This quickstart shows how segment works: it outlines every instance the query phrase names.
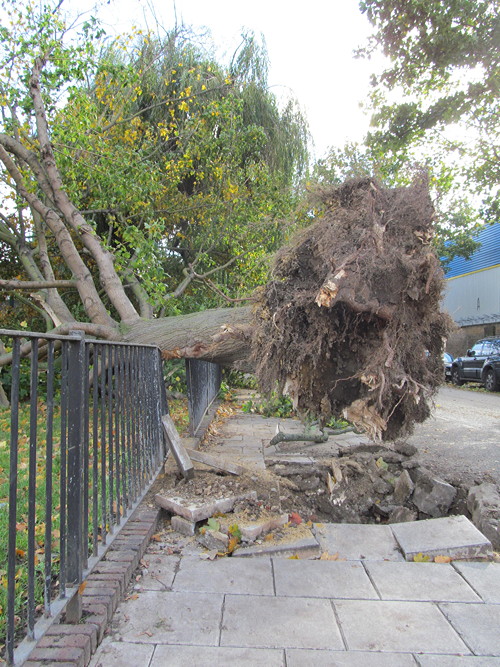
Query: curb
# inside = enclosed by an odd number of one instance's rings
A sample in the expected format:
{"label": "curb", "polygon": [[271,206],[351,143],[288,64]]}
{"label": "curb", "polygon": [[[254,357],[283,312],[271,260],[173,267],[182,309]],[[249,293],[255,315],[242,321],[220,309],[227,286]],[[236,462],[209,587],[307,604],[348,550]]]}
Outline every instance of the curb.
{"label": "curb", "polygon": [[63,613],[40,639],[24,663],[25,667],[40,667],[44,665],[86,667],[101,641],[119,602],[123,599],[132,575],[144,554],[157,527],[160,509],[156,510],[139,506],[124,526],[101,561],[97,563],[85,581],[86,585],[82,593],[82,622],[78,624],[68,624],[63,622]]}

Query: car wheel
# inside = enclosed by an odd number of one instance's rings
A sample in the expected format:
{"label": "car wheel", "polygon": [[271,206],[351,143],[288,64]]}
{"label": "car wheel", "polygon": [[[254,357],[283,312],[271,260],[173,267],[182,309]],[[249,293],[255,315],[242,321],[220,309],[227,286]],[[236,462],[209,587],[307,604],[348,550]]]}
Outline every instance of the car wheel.
{"label": "car wheel", "polygon": [[463,381],[461,380],[458,367],[453,367],[451,373],[451,380],[454,385],[459,386],[463,385]]}
{"label": "car wheel", "polygon": [[489,391],[495,391],[500,388],[494,371],[490,368],[486,373],[484,377],[484,382],[485,388]]}

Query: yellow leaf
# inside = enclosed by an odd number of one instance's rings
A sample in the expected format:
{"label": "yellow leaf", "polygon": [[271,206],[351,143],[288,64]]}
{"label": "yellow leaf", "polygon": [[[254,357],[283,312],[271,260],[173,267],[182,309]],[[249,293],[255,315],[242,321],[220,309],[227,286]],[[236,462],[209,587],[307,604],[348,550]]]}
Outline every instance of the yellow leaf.
{"label": "yellow leaf", "polygon": [[289,557],[288,559],[293,560],[299,560],[299,556],[296,554],[294,555]]}
{"label": "yellow leaf", "polygon": [[416,562],[428,562],[430,561],[430,557],[427,555],[425,555],[421,552],[419,553],[413,557],[413,561]]}
{"label": "yellow leaf", "polygon": [[335,561],[339,559],[339,553],[337,552],[333,554],[330,554],[326,551],[321,554],[320,559],[321,560]]}
{"label": "yellow leaf", "polygon": [[434,562],[437,563],[450,563],[452,560],[452,558],[448,556],[440,555],[439,555],[434,558]]}
{"label": "yellow leaf", "polygon": [[233,552],[237,547],[239,542],[238,538],[233,536],[229,539],[228,548],[228,553],[233,553]]}

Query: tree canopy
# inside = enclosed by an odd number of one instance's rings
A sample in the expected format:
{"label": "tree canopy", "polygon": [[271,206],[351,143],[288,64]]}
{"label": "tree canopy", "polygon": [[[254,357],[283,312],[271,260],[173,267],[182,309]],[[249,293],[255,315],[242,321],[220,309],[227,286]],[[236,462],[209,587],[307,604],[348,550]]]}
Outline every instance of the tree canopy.
{"label": "tree canopy", "polygon": [[194,310],[220,303],[226,291],[235,297],[249,293],[267,274],[267,254],[280,245],[286,233],[283,220],[295,200],[296,186],[307,165],[307,125],[293,99],[283,109],[267,88],[267,57],[264,45],[247,32],[230,64],[218,63],[208,42],[181,25],[161,36],[138,32],[108,41],[94,18],[70,26],[59,1],[37,11],[31,3],[13,2],[4,8],[10,19],[1,29],[2,123],[0,138],[1,177],[7,201],[0,219],[2,254],[19,260],[10,276],[2,267],[2,278],[26,279],[39,285],[31,291],[30,300],[56,325],[76,320],[114,327],[121,321]]}
{"label": "tree canopy", "polygon": [[380,47],[391,63],[379,76],[373,76],[371,101],[373,110],[372,129],[367,138],[367,144],[376,155],[394,159],[401,165],[417,161],[424,162],[430,168],[440,192],[446,194],[446,209],[451,212],[449,222],[457,224],[460,217],[471,220],[474,208],[485,222],[498,220],[499,152],[500,12],[499,0],[454,0],[445,3],[433,0],[362,0],[359,6],[376,29],[367,47],[360,50],[360,55],[369,55]]}

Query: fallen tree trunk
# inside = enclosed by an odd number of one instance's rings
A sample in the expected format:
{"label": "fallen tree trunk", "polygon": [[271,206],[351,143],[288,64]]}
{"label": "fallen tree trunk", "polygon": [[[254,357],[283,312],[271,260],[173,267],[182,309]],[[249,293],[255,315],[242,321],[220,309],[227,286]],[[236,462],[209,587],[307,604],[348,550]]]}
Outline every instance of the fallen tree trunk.
{"label": "fallen tree trunk", "polygon": [[[371,179],[353,181],[320,194],[325,213],[277,254],[269,283],[257,292],[253,306],[210,310],[171,318],[127,321],[118,328],[99,325],[104,331],[99,335],[95,324],[89,324],[87,333],[130,342],[153,344],[161,348],[164,358],[199,358],[256,372],[262,391],[273,391],[277,386],[292,397],[299,412],[319,418],[322,427],[330,417],[342,415],[375,438],[394,439],[411,433],[413,426],[429,417],[432,397],[443,378],[441,351],[452,322],[439,308],[445,279],[431,244],[434,211],[424,179],[407,188],[384,189]],[[70,328],[86,327],[72,322]]]}

